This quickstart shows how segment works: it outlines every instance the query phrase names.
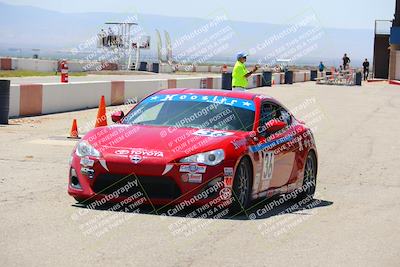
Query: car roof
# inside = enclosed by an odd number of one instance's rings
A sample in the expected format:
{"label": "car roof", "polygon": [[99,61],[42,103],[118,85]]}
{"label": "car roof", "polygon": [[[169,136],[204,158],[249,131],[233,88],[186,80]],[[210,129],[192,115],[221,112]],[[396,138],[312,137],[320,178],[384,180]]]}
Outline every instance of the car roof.
{"label": "car roof", "polygon": [[259,97],[265,99],[269,99],[274,100],[272,97],[264,95],[251,93],[243,91],[220,90],[214,89],[200,89],[180,88],[176,88],[172,89],[167,89],[161,90],[154,94],[160,95],[171,94],[196,94],[201,95],[222,96],[236,98],[247,100],[254,100],[254,98]]}

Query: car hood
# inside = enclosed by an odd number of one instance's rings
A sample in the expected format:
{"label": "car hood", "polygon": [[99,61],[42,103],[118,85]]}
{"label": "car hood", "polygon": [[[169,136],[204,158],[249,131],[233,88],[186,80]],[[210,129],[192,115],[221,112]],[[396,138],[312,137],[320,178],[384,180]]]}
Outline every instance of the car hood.
{"label": "car hood", "polygon": [[104,158],[131,158],[132,155],[138,155],[145,158],[150,158],[153,160],[168,162],[198,153],[223,148],[227,148],[234,141],[249,134],[245,132],[231,131],[225,131],[201,129],[165,127],[137,125],[129,125],[119,124],[110,126],[96,128],[89,132],[84,138],[103,154]]}

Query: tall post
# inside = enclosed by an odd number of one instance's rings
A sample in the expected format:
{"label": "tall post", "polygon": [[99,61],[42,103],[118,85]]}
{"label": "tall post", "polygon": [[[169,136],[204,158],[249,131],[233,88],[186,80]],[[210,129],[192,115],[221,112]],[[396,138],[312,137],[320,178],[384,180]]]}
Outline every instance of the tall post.
{"label": "tall post", "polygon": [[139,67],[140,63],[140,40],[137,41],[136,56],[136,64],[135,62],[136,71],[138,71],[140,66]]}

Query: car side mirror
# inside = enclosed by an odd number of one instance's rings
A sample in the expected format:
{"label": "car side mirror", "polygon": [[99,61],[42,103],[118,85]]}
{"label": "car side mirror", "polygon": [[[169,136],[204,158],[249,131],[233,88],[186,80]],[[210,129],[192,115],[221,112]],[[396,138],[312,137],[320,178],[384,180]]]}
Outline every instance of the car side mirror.
{"label": "car side mirror", "polygon": [[287,125],[286,123],[276,119],[272,119],[274,120],[271,120],[265,124],[265,133],[270,134],[276,133],[277,132],[285,128]]}
{"label": "car side mirror", "polygon": [[122,111],[116,111],[118,112],[114,112],[111,116],[112,121],[116,123],[120,123],[121,121],[124,117],[124,112]]}

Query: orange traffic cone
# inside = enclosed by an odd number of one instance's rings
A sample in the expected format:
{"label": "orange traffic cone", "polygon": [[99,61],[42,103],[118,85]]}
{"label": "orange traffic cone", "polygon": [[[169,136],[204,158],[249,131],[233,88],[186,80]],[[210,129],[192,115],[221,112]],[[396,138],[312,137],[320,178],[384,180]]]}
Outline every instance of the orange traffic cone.
{"label": "orange traffic cone", "polygon": [[100,100],[99,107],[98,111],[97,116],[95,127],[95,128],[103,126],[107,126],[107,122],[106,111],[105,97],[103,95]]}
{"label": "orange traffic cone", "polygon": [[71,126],[70,135],[68,138],[75,139],[80,139],[80,138],[78,134],[77,120],[75,119],[73,119],[72,128]]}

